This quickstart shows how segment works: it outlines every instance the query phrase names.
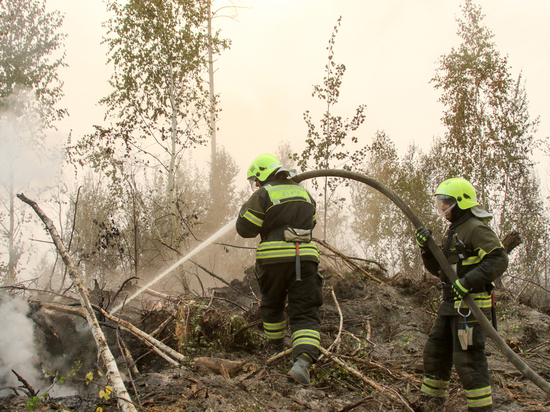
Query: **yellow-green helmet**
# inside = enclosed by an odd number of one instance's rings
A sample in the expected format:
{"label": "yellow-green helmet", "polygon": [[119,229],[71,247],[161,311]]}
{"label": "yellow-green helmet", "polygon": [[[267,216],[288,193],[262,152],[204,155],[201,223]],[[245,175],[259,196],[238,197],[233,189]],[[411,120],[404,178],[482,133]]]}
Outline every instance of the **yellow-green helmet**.
{"label": "yellow-green helmet", "polygon": [[453,178],[446,180],[439,185],[434,195],[439,197],[448,196],[455,199],[460,209],[468,209],[478,205],[478,203],[475,189],[468,181],[462,178]]}
{"label": "yellow-green helmet", "polygon": [[262,154],[255,159],[251,164],[248,170],[247,179],[255,178],[262,182],[263,182],[274,173],[284,172],[289,173],[287,169],[285,169],[276,157],[270,154]]}

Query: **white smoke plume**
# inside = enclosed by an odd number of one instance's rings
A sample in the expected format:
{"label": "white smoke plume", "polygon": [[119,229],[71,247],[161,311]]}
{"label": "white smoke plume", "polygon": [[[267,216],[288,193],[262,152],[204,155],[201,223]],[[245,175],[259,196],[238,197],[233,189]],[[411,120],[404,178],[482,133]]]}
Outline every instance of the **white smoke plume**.
{"label": "white smoke plume", "polygon": [[[28,304],[24,299],[17,297],[11,297],[7,295],[0,295],[0,388],[22,386],[16,376],[12,371],[13,370],[21,376],[34,388],[40,387],[41,379],[41,373],[35,365],[37,352],[34,340],[34,325],[32,320],[26,316],[30,309]],[[0,396],[5,396],[14,393],[13,390],[0,390]]]}

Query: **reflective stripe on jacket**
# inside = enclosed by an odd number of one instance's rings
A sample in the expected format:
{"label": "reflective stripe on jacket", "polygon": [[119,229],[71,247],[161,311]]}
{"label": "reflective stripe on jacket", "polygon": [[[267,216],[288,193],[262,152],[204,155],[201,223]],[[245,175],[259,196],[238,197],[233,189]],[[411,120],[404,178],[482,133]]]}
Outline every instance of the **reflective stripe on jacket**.
{"label": "reflective stripe on jacket", "polygon": [[[289,179],[271,180],[255,192],[242,207],[237,218],[236,229],[240,236],[250,238],[260,235],[261,241],[257,249],[256,258],[259,263],[274,263],[295,261],[296,257],[296,244],[284,241],[283,231],[285,227],[308,230],[312,230],[316,222],[316,203],[306,189]],[[314,242],[299,243],[300,260],[305,261],[314,261],[319,262],[319,252],[317,246]]]}
{"label": "reflective stripe on jacket", "polygon": [[[456,273],[459,278],[465,277],[472,288],[470,293],[480,308],[487,314],[491,306],[491,300],[492,282],[504,273],[508,265],[508,256],[496,233],[486,224],[469,212],[460,218],[450,226],[443,248],[443,251],[449,262],[456,269]],[[458,316],[457,309],[460,302],[452,291],[449,281],[434,256],[429,251],[425,251],[422,256],[426,267],[431,273],[439,277],[443,284],[443,300],[438,314],[445,316]],[[453,238],[455,232],[459,240],[464,244],[466,255],[464,259],[460,259]],[[463,301],[462,308],[468,308]]]}

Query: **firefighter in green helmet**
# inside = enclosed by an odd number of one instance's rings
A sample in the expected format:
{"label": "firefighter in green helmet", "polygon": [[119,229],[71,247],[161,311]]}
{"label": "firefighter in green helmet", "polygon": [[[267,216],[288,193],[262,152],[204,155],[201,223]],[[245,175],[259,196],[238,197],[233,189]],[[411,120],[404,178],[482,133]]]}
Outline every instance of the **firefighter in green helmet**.
{"label": "firefighter in green helmet", "polygon": [[424,409],[431,412],[442,410],[451,375],[451,370],[454,365],[466,394],[468,411],[484,412],[493,411],[491,384],[485,352],[486,334],[462,299],[469,294],[487,317],[491,316],[493,282],[504,273],[508,265],[508,256],[500,240],[488,224],[492,215],[479,206],[474,188],[467,180],[460,178],[452,178],[441,183],[435,194],[435,205],[437,213],[450,222],[442,247],[443,253],[453,267],[458,277],[457,282],[452,285],[426,244],[431,232],[424,228],[419,228],[416,233],[416,240],[421,249],[424,265],[429,272],[441,279],[443,296],[436,320],[423,350],[424,376],[421,390]]}
{"label": "firefighter in green helmet", "polygon": [[286,325],[285,304],[288,297],[288,316],[291,333],[294,364],[288,375],[301,384],[310,384],[309,369],[319,358],[320,336],[320,318],[319,309],[323,302],[322,281],[318,273],[319,253],[317,246],[312,240],[312,231],[316,223],[316,202],[306,189],[290,179],[288,170],[284,168],[276,157],[270,154],[264,154],[257,157],[249,167],[247,177],[254,192],[246,203],[241,208],[237,218],[236,227],[238,234],[245,238],[254,238],[259,234],[261,239],[256,251],[255,272],[262,296],[260,310],[264,331],[270,346],[279,350],[283,350]]}

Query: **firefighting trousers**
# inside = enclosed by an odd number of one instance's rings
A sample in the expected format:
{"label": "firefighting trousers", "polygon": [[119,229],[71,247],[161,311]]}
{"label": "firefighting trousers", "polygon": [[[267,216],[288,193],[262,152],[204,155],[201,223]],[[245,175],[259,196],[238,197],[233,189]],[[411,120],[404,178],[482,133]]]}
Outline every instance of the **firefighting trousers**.
{"label": "firefighting trousers", "polygon": [[260,290],[262,294],[260,308],[260,312],[265,332],[268,339],[277,339],[284,338],[286,326],[285,306],[288,297],[288,316],[292,337],[293,359],[303,353],[307,354],[314,363],[319,358],[320,335],[320,319],[319,308],[323,303],[322,280],[318,274],[318,262],[306,261],[301,263],[301,281],[296,281],[296,267],[295,263],[256,264],[255,270]]}
{"label": "firefighting trousers", "polygon": [[467,350],[462,349],[457,332],[464,327],[464,318],[457,316],[438,316],[429,336],[423,352],[424,370],[425,374],[421,390],[425,394],[436,397],[444,397],[449,384],[453,363],[465,391],[469,411],[492,411],[492,399],[491,384],[485,352],[486,340],[486,334],[482,327],[476,322],[467,324],[469,328],[473,328],[473,344],[468,346]]}

